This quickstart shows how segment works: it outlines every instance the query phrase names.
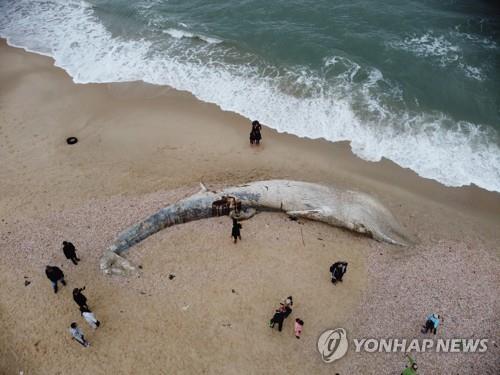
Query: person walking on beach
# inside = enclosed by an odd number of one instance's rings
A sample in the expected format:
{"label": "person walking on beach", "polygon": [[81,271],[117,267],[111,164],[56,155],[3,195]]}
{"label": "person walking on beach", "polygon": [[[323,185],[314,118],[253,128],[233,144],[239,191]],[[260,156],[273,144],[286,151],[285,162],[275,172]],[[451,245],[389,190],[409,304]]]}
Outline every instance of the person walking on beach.
{"label": "person walking on beach", "polygon": [[76,256],[76,249],[74,245],[71,242],[63,241],[63,252],[66,258],[70,260],[76,265],[78,264],[77,262],[81,260]]}
{"label": "person walking on beach", "polygon": [[233,219],[232,233],[231,235],[234,239],[234,243],[237,243],[237,239],[239,239],[241,242],[241,235],[240,231],[242,227],[242,225],[235,219]]}
{"label": "person walking on beach", "polygon": [[441,318],[439,314],[433,313],[428,316],[427,316],[425,325],[423,326],[422,333],[426,333],[430,331],[434,333],[434,336],[437,332],[437,328],[439,327],[440,321]]}
{"label": "person walking on beach", "polygon": [[343,275],[346,273],[348,263],[346,262],[337,262],[333,264],[332,264],[330,268],[331,276],[332,274],[331,282],[334,284],[338,281],[342,282]]}
{"label": "person walking on beach", "polygon": [[85,286],[82,288],[74,288],[73,291],[73,297],[74,301],[78,304],[80,308],[83,308],[89,311],[91,311],[90,310],[87,304],[87,299],[85,296],[82,292],[84,289],[85,291]]}
{"label": "person walking on beach", "polygon": [[51,282],[54,292],[55,293],[57,293],[58,289],[58,288],[57,284],[59,280],[65,287],[66,283],[64,279],[64,274],[62,270],[55,266],[46,266],[45,272],[47,277]]}
{"label": "person walking on beach", "polygon": [[259,145],[262,137],[261,134],[261,129],[262,127],[258,120],[254,120],[252,123],[252,129],[250,135],[250,143]]}
{"label": "person walking on beach", "polygon": [[76,322],[72,322],[70,326],[70,333],[73,339],[75,340],[83,346],[85,347],[89,347],[90,346],[89,342],[85,339],[83,334],[81,330],[78,327]]}
{"label": "person walking on beach", "polygon": [[300,318],[298,318],[295,320],[295,324],[294,329],[295,335],[297,339],[301,339],[300,338],[302,331],[304,323]]}
{"label": "person walking on beach", "polygon": [[92,312],[88,309],[84,307],[80,307],[80,311],[82,316],[93,329],[97,329],[100,325],[100,321],[97,320],[93,312]]}

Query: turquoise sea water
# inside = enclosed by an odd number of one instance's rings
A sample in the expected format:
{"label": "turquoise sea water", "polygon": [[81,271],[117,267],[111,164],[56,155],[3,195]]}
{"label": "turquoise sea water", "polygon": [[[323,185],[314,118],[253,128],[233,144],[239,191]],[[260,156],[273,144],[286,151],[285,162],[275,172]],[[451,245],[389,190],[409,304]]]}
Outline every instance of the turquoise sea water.
{"label": "turquoise sea water", "polygon": [[278,130],[312,138],[322,137],[332,141],[349,140],[354,152],[362,158],[375,161],[385,157],[422,175],[450,186],[459,186],[473,183],[489,190],[500,190],[500,7],[495,1],[379,0],[350,1],[346,0],[289,1],[237,0],[229,1],[175,0],[135,1],[115,0],[61,1],[0,0],[0,34],[12,44],[36,52],[52,56],[78,83],[140,80],[190,91],[199,98],[260,121]]}

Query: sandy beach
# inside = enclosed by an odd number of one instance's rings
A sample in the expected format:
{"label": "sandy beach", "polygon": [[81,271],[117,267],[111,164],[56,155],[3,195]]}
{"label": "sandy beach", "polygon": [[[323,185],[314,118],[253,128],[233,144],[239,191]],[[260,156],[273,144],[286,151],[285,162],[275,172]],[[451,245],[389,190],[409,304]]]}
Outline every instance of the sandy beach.
{"label": "sandy beach", "polygon": [[[323,363],[315,345],[319,335],[328,328],[345,327],[350,337],[424,338],[419,330],[427,314],[438,311],[444,318],[438,338],[489,338],[487,353],[415,353],[421,374],[497,374],[500,367],[500,297],[500,194],[473,187],[449,188],[385,160],[373,164],[353,156],[348,143],[303,139],[264,127],[262,145],[252,148],[247,140],[251,121],[194,98],[191,94],[138,82],[78,85],[49,58],[10,47],[0,42],[0,374],[166,374],[306,374],[400,374],[407,361],[401,353],[353,353],[332,364]],[[230,239],[231,219],[221,217],[175,226],[148,238],[126,254],[127,259],[142,267],[139,278],[107,277],[99,271],[99,258],[120,231],[165,206],[198,191],[200,180],[212,189],[258,180],[282,178],[309,181],[370,193],[390,209],[414,242],[408,247],[393,246],[317,222],[293,221],[281,213],[260,213],[243,224],[242,241],[235,245]],[[94,332],[84,321],[71,297],[72,288],[85,286],[89,304],[103,325]],[[293,313],[281,332],[269,329],[268,322],[278,303],[290,294],[295,298]],[[68,285],[54,295],[43,270],[48,263],[63,269]],[[343,284],[332,286],[329,277],[329,265],[340,259],[350,263]],[[84,331],[92,347],[83,348],[69,338],[68,327],[75,320]],[[82,261],[76,267],[64,258],[61,248],[63,239],[73,242]],[[305,321],[302,339],[295,339],[292,324],[296,317]],[[68,136],[78,137],[79,142],[71,147],[65,143]]]}

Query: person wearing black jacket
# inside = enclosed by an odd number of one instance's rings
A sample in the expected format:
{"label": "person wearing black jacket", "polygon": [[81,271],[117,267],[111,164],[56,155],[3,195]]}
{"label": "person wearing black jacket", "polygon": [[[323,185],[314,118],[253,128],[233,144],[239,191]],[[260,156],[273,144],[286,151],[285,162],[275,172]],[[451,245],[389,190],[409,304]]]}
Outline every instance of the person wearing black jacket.
{"label": "person wearing black jacket", "polygon": [[79,307],[87,310],[90,311],[90,309],[87,304],[87,298],[83,295],[82,291],[85,290],[85,287],[81,288],[74,288],[73,291],[73,298],[75,302],[79,305]]}
{"label": "person wearing black jacket", "polygon": [[78,264],[77,262],[81,260],[76,256],[76,249],[74,245],[71,242],[63,241],[63,252],[66,258],[70,260],[76,265]]}
{"label": "person wearing black jacket", "polygon": [[234,238],[234,244],[235,242],[236,244],[238,237],[241,242],[241,235],[240,230],[242,227],[242,225],[235,219],[233,219],[233,223],[232,232],[231,236]]}
{"label": "person wearing black jacket", "polygon": [[283,313],[284,311],[284,317],[285,319],[289,317],[288,316],[292,313],[292,308],[290,306],[286,305],[284,307]]}
{"label": "person wearing black jacket", "polygon": [[272,319],[270,321],[270,326],[272,329],[277,322],[278,325],[278,330],[281,332],[284,320],[292,313],[292,309],[291,306],[293,305],[292,296],[288,297],[285,303],[280,303],[280,308],[276,310],[274,315]]}
{"label": "person wearing black jacket", "polygon": [[62,285],[66,285],[66,283],[64,279],[64,274],[61,269],[55,266],[46,266],[45,272],[48,279],[51,281],[53,289],[54,289],[54,293],[57,293],[58,289],[57,282],[61,281]]}
{"label": "person wearing black jacket", "polygon": [[331,280],[334,284],[338,281],[342,282],[342,278],[345,273],[346,272],[348,263],[346,262],[336,262],[330,267],[330,271],[332,276],[332,280]]}
{"label": "person wearing black jacket", "polygon": [[258,120],[256,120],[252,122],[252,129],[250,135],[250,143],[259,145],[261,138],[262,140],[261,131],[262,127]]}
{"label": "person wearing black jacket", "polygon": [[278,331],[282,332],[282,328],[284,320],[286,317],[286,312],[281,310],[276,310],[274,315],[270,321],[269,326],[270,324],[270,328],[274,328],[274,324],[278,324]]}

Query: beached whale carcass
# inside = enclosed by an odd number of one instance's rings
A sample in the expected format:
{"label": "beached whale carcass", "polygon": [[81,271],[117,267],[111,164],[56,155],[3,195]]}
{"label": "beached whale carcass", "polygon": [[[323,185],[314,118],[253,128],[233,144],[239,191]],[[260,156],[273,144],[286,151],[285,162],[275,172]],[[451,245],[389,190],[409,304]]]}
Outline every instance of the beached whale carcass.
{"label": "beached whale carcass", "polygon": [[228,215],[241,219],[252,215],[256,210],[267,211],[281,211],[293,217],[299,217],[319,221],[367,235],[377,240],[405,246],[406,242],[402,229],[388,209],[373,197],[363,193],[307,182],[284,180],[267,180],[254,182],[225,189],[219,192],[211,191],[202,186],[202,190],[196,194],[163,208],[143,221],[132,226],[120,234],[114,243],[101,258],[100,267],[106,274],[124,274],[135,270],[133,266],[120,255],[132,246],[162,229],[173,225],[215,216]]}

